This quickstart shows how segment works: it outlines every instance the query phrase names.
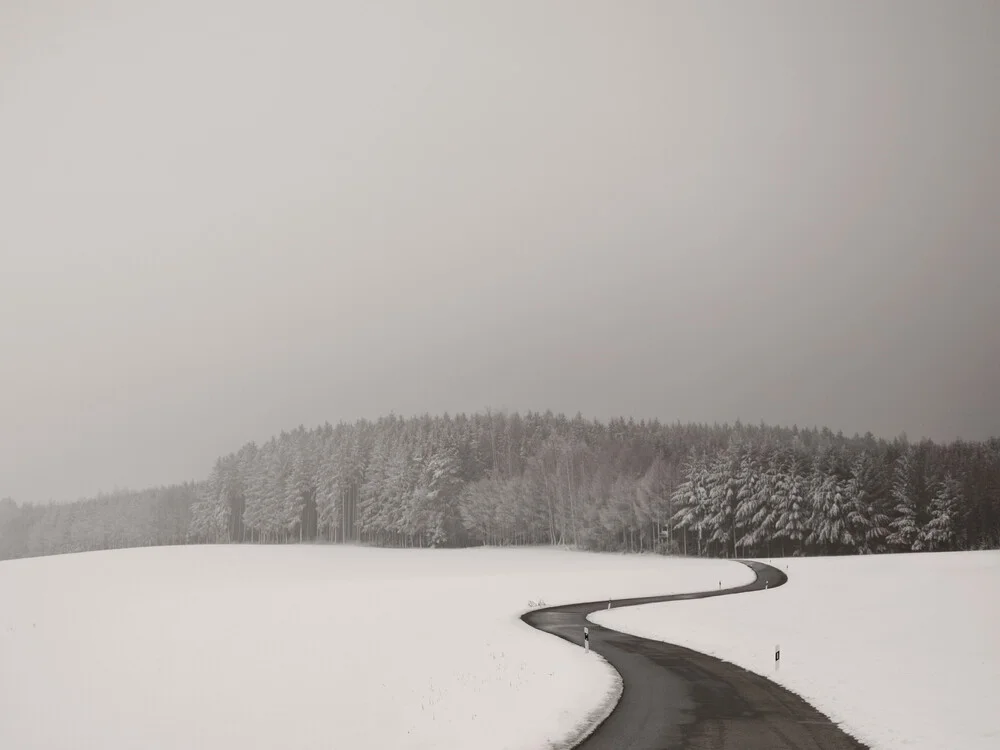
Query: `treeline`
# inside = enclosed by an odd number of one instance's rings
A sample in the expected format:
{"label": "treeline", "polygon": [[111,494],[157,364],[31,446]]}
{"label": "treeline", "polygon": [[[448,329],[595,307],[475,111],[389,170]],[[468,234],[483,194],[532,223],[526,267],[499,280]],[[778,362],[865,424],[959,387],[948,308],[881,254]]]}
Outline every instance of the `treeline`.
{"label": "treeline", "polygon": [[[399,546],[563,544],[591,550],[649,551],[718,556],[867,553],[1000,547],[1000,440],[941,444],[837,435],[828,430],[745,425],[686,425],[618,419],[605,423],[549,414],[490,413],[404,419],[398,417],[285,432],[262,445],[251,443],[217,461],[206,482],[150,492],[175,494],[158,517],[152,500],[123,501],[132,515],[109,540],[136,539],[136,543],[213,542],[273,543],[317,540]],[[25,554],[40,554],[99,539],[98,531],[54,530],[62,513],[75,514],[74,505],[31,510],[33,523],[22,522],[14,536],[35,535]],[[9,531],[0,509],[0,553]],[[101,529],[100,521],[79,522],[80,529]]]}
{"label": "treeline", "polygon": [[197,487],[194,483],[139,491],[123,490],[68,504],[18,505],[11,499],[0,500],[0,559],[144,546],[182,544],[190,542],[191,509],[197,498]]}

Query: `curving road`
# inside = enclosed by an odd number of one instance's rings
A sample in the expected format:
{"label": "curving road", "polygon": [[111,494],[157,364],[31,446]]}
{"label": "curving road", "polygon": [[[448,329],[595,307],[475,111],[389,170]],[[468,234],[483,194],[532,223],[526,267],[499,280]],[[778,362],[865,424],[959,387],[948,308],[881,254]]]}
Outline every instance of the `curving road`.
{"label": "curving road", "polygon": [[[608,718],[577,748],[585,750],[867,750],[866,746],[854,739],[801,698],[770,680],[718,659],[679,646],[634,636],[593,624],[586,619],[591,612],[608,608],[608,600],[537,609],[523,615],[521,619],[530,625],[583,647],[583,626],[589,627],[591,648],[610,662],[621,674],[624,687],[620,701]],[[615,600],[610,604],[613,608],[744,593],[783,585],[788,579],[782,571],[761,562],[740,561],[755,571],[757,580],[744,586],[704,592]]]}

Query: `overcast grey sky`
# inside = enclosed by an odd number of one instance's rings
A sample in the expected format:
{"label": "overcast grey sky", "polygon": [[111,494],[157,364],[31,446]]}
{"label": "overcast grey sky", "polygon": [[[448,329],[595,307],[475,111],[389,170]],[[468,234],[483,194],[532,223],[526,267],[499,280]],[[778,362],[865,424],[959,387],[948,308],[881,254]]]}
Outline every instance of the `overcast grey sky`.
{"label": "overcast grey sky", "polygon": [[31,501],[65,500],[107,489],[203,477],[216,456],[286,428],[383,414],[479,410],[486,406],[701,421],[759,421],[915,437],[980,439],[1000,432],[1000,9],[996,0],[845,2],[329,2],[0,0],[0,494]]}

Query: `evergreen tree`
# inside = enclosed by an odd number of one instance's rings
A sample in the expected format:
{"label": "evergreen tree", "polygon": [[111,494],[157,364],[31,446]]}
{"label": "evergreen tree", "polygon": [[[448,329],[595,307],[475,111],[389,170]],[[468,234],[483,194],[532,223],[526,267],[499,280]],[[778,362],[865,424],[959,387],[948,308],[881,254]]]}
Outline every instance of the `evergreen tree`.
{"label": "evergreen tree", "polygon": [[810,513],[808,524],[810,531],[805,541],[811,545],[817,545],[824,553],[844,546],[852,546],[855,541],[848,527],[845,497],[836,475],[827,473],[823,468],[816,466],[809,481]]}
{"label": "evergreen tree", "polygon": [[886,539],[890,532],[889,526],[890,520],[886,506],[884,481],[878,463],[867,450],[862,450],[851,466],[851,475],[846,484],[847,508],[846,516],[849,530],[855,550],[865,554],[884,551]]}
{"label": "evergreen tree", "polygon": [[895,502],[896,517],[890,522],[890,533],[886,542],[903,551],[920,551],[923,547],[917,520],[917,512],[914,470],[914,454],[912,450],[907,450],[898,459],[895,466],[892,489],[892,497]]}
{"label": "evergreen tree", "polygon": [[689,457],[684,470],[685,479],[674,492],[672,498],[673,504],[676,510],[671,522],[683,532],[683,553],[688,555],[688,538],[690,532],[696,532],[698,541],[697,554],[701,555],[701,542],[703,525],[708,515],[707,469],[704,454],[696,453]]}
{"label": "evergreen tree", "polygon": [[919,537],[923,547],[929,550],[946,550],[952,548],[955,538],[955,526],[954,522],[957,510],[962,501],[962,490],[960,482],[949,474],[940,484],[930,506],[930,520],[920,531]]}
{"label": "evergreen tree", "polygon": [[802,554],[804,542],[808,532],[808,509],[805,497],[806,481],[801,460],[791,448],[782,459],[777,475],[777,483],[775,489],[777,518],[775,523],[776,535],[779,540],[788,540],[796,547],[795,554]]}
{"label": "evergreen tree", "polygon": [[744,531],[738,543],[741,547],[759,551],[766,548],[770,556],[770,543],[774,537],[777,517],[774,499],[775,476],[770,470],[768,457],[763,452],[759,455],[751,454],[747,456],[741,469],[742,479],[736,515],[737,522]]}

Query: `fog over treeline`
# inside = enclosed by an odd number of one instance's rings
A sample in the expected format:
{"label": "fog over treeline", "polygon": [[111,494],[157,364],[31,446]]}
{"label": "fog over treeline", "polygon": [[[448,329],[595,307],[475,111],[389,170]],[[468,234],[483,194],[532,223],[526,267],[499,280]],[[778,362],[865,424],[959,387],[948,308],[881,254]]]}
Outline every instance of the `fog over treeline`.
{"label": "fog over treeline", "polygon": [[488,412],[469,415],[383,418],[283,432],[260,446],[252,442],[217,460],[209,476],[200,482],[135,491],[123,490],[68,504],[32,505],[0,500],[0,557],[9,558],[148,545],[203,543],[282,543],[314,541],[412,547],[555,544],[594,550],[732,556],[869,553],[1000,548],[1000,439],[946,444],[835,434],[828,429],[803,429],[756,425],[668,424],[620,419],[605,423],[553,414]]}
{"label": "fog over treeline", "polygon": [[297,425],[400,414],[473,412],[489,405],[612,418],[820,425],[851,434],[985,440],[1000,432],[1000,248],[1000,1],[714,2],[379,3],[152,0],[145,2],[0,2],[0,496],[39,503],[87,497],[112,487],[146,487],[206,475],[214,456]]}

